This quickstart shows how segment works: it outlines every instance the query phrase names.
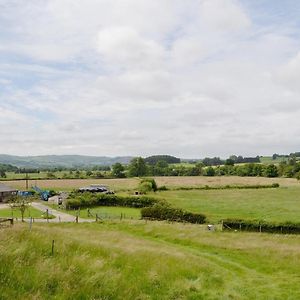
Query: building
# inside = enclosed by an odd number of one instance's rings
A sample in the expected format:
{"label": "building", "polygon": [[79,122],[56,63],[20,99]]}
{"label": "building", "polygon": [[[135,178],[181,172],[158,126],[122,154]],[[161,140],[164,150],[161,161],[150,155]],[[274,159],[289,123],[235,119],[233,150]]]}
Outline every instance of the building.
{"label": "building", "polygon": [[17,194],[17,190],[1,183],[0,184],[0,203],[3,202],[7,202],[7,201],[11,195],[13,195]]}

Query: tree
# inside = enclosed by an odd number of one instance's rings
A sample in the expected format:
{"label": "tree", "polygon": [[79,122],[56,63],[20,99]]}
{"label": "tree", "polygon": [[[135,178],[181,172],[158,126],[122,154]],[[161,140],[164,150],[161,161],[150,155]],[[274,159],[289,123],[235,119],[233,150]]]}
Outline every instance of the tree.
{"label": "tree", "polygon": [[227,160],[226,158],[225,165],[229,166],[233,166],[234,164],[234,160],[230,158],[228,159]]}
{"label": "tree", "polygon": [[89,171],[86,171],[86,176],[89,177],[93,175],[93,172],[91,170],[87,170]]}
{"label": "tree", "polygon": [[5,171],[4,171],[0,169],[0,177],[2,178],[6,178],[6,174]]}
{"label": "tree", "polygon": [[214,168],[210,166],[211,167],[209,167],[205,170],[206,172],[206,174],[204,175],[209,176],[215,176],[215,169]]}
{"label": "tree", "polygon": [[137,177],[145,176],[147,173],[147,167],[145,161],[142,157],[138,157],[133,159],[132,159],[129,165],[129,172],[130,176]]}
{"label": "tree", "polygon": [[30,206],[30,202],[28,197],[22,197],[17,195],[13,195],[10,200],[9,203],[10,207],[13,209],[19,209],[21,213],[21,217],[23,223],[24,221],[24,214],[26,210]]}
{"label": "tree", "polygon": [[267,177],[278,177],[278,171],[277,167],[273,164],[269,164],[271,165],[268,165],[265,169],[264,175]]}
{"label": "tree", "polygon": [[116,164],[112,165],[112,175],[117,178],[124,178],[125,176],[124,170],[125,170],[124,166],[120,163],[114,163]]}

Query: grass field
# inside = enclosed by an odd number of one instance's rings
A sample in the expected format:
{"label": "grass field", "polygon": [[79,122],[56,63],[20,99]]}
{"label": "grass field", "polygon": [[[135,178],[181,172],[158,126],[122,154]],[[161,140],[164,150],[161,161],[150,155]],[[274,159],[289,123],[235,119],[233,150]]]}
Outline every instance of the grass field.
{"label": "grass field", "polygon": [[204,213],[210,222],[216,222],[228,218],[257,219],[276,222],[283,222],[287,221],[300,222],[300,187],[284,187],[275,189],[236,189],[214,190],[208,190],[168,191],[156,193],[154,196],[165,199],[174,206],[183,208],[190,211]]}
{"label": "grass field", "polygon": [[[253,177],[223,176],[216,177],[194,176],[186,177],[154,177],[159,187],[160,186],[165,185],[169,187],[190,186],[202,186],[206,185],[213,186],[236,185],[250,185],[279,183],[282,186],[300,186],[300,182],[293,178],[275,178]],[[138,178],[126,178],[124,179],[76,179],[44,180],[29,180],[29,187],[36,185],[44,189],[65,190],[71,191],[70,190],[92,184],[102,184],[109,187],[116,192],[132,190],[136,189],[140,181]],[[2,183],[18,189],[23,190],[26,188],[26,184],[25,180],[17,181],[3,181]]]}
{"label": "grass field", "polygon": [[78,210],[72,210],[58,209],[56,205],[50,205],[52,204],[48,205],[53,208],[75,216],[79,216],[80,218],[95,219],[97,213],[99,218],[104,219],[120,219],[122,214],[122,219],[140,219],[141,217],[140,209],[135,208],[123,207],[119,207],[111,206],[113,207],[101,206],[89,209],[90,213],[90,217],[87,208],[82,209]]}
{"label": "grass field", "polygon": [[[1,279],[0,290],[1,300],[22,299],[134,299],[206,299],[266,299],[291,300],[300,299],[299,281],[300,277],[300,237],[252,233],[209,232],[203,227],[195,225],[169,224],[161,222],[126,221],[120,222],[115,221],[98,224],[34,224],[31,232],[24,225],[16,225],[12,228],[0,230],[0,269]],[[52,240],[55,240],[54,255],[51,255]]]}
{"label": "grass field", "polygon": [[[130,178],[128,179],[64,179],[42,180],[29,180],[28,183],[29,187],[37,185],[39,187],[43,189],[53,189],[58,191],[63,190],[70,191],[76,188],[87,186],[91,184],[100,184],[108,186],[111,189],[115,191],[126,190],[131,190],[137,187],[140,180],[137,178]],[[21,190],[26,190],[26,184],[25,180],[16,180],[14,181],[2,181],[2,183]]]}
{"label": "grass field", "polygon": [[[3,209],[0,209],[0,217],[8,217],[21,218],[21,214],[19,209],[14,209],[7,208]],[[28,208],[30,209],[26,209],[24,216],[26,218],[31,218],[29,217],[37,218],[41,218],[43,212],[32,207]]]}

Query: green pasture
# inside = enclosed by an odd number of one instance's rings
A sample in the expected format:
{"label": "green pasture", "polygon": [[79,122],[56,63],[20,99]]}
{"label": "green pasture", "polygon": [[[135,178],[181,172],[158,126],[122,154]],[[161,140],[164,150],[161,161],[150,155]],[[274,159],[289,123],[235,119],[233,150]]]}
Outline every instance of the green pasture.
{"label": "green pasture", "polygon": [[[4,217],[2,218],[8,217],[21,218],[21,214],[19,209],[16,209],[7,208],[3,209],[0,209],[0,217]],[[42,214],[45,213],[41,211],[32,207],[26,209],[24,215],[25,218],[31,218],[29,217],[38,218],[42,218]]]}
{"label": "green pasture", "polygon": [[[103,206],[97,206],[99,207],[90,208],[89,210],[90,214],[88,213],[88,209],[86,208],[78,210],[72,210],[58,209],[60,210],[71,215],[76,216],[78,215],[80,218],[95,219],[97,213],[99,218],[106,219],[110,219],[108,218],[114,219],[118,218],[127,219],[140,219],[141,216],[140,209],[134,208],[109,206],[111,207]],[[57,206],[49,205],[49,206],[54,208],[57,209]]]}
{"label": "green pasture", "polygon": [[273,156],[262,156],[264,157],[260,157],[260,162],[264,164],[279,164],[279,163],[284,161],[288,161],[288,158],[286,157],[277,157],[274,161],[272,157]]}
{"label": "green pasture", "polygon": [[300,222],[300,187],[283,187],[285,188],[267,189],[235,189],[213,190],[177,190],[152,193],[153,196],[165,199],[174,206],[182,208],[192,212],[204,213],[210,222],[216,222],[227,218],[258,219],[273,222],[284,222],[288,221],[295,222]]}
{"label": "green pasture", "polygon": [[[107,221],[96,224],[46,224],[34,223],[31,231],[23,224],[0,230],[0,269],[1,279],[0,290],[1,300],[20,299],[68,299],[72,300],[105,299],[154,299],[158,300],[183,299],[207,300],[218,299],[226,300],[265,299],[289,300],[300,299],[299,279],[300,275],[300,236],[287,236],[255,233],[223,232],[208,232],[205,226],[176,224],[169,224],[161,222],[127,221]],[[54,239],[54,250],[52,255],[52,243]]]}

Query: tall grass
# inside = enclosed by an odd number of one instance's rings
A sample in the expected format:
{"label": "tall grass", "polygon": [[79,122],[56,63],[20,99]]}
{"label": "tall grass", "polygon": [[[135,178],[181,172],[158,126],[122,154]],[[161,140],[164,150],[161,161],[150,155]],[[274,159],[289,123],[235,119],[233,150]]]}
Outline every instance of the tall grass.
{"label": "tall grass", "polygon": [[[168,224],[161,222],[150,222],[146,224],[142,221],[128,222],[106,222],[99,224],[34,224],[31,233],[25,225],[18,225],[9,229],[0,230],[0,300],[13,299],[207,299],[300,299],[300,292],[298,288],[300,263],[299,236],[282,236],[247,233],[207,232],[204,227],[198,225]],[[51,254],[52,240],[55,240],[54,255]]]}

